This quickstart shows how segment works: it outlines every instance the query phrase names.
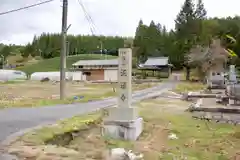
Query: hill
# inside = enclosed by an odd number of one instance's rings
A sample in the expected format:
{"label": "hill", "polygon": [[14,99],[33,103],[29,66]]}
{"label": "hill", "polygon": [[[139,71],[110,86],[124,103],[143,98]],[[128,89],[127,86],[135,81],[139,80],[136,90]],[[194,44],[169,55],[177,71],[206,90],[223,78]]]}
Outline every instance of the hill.
{"label": "hill", "polygon": [[[60,69],[60,57],[55,57],[55,58],[39,60],[39,61],[33,64],[27,64],[24,66],[22,66],[15,69],[23,71],[26,73],[29,74],[36,72],[43,72],[52,71],[56,71]],[[67,68],[71,68],[72,64],[80,60],[87,60],[106,59],[112,59],[117,57],[115,56],[108,55],[106,56],[102,56],[98,54],[84,54],[80,55],[67,57]]]}

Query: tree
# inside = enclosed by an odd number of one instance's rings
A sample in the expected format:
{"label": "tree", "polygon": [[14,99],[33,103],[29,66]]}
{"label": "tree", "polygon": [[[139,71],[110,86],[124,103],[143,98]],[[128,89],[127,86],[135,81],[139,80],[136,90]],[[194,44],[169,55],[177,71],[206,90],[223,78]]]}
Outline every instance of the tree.
{"label": "tree", "polygon": [[147,41],[148,36],[147,34],[148,26],[144,25],[142,20],[140,20],[137,28],[136,31],[134,40],[133,45],[136,50],[136,55],[137,59],[141,62],[145,61],[147,57],[147,43],[148,39]]}
{"label": "tree", "polygon": [[33,46],[29,43],[28,43],[22,51],[21,56],[22,54],[22,57],[26,58],[30,56],[28,55],[31,55],[34,51],[35,53],[35,50]]}
{"label": "tree", "polygon": [[208,19],[207,18],[207,12],[202,1],[203,0],[198,0],[197,3],[195,12],[194,12],[196,20],[195,21],[195,43],[206,44],[208,44],[211,38],[207,37],[206,36],[204,32],[205,31],[204,28],[204,20]]}
{"label": "tree", "polygon": [[[194,35],[195,29],[195,22],[196,18],[195,16],[194,5],[192,1],[193,0],[185,0],[184,4],[183,4],[182,8],[176,18],[175,23],[176,34],[178,41],[177,45],[180,56],[178,61],[181,61],[182,65],[184,62],[184,57],[185,55],[190,49],[194,44],[195,34]],[[190,67],[185,64],[186,68],[186,80],[189,80],[190,78]]]}
{"label": "tree", "polygon": [[[193,0],[185,0],[185,1],[176,17],[175,24],[175,29],[168,31],[164,25],[153,21],[149,24],[145,25],[141,19],[139,21],[133,42],[133,56],[141,62],[145,61],[148,56],[168,56],[175,69],[182,69],[183,65],[187,67],[187,79],[189,79],[190,67],[187,62],[185,65],[185,58],[192,50],[196,45],[205,47],[210,45],[213,38],[220,39],[223,47],[228,49],[229,52],[237,54],[235,64],[240,65],[240,42],[240,16],[221,18],[208,18],[207,13],[202,0],[197,0],[196,7],[194,7]],[[109,36],[74,35],[68,35],[67,40],[69,43],[69,55],[96,53],[100,53],[100,45],[107,50],[107,54],[117,55],[116,51],[127,43],[131,46],[132,40],[129,40],[129,37]],[[61,41],[61,34],[55,33],[43,33],[39,36],[34,36],[32,42],[24,46],[8,45],[0,44],[0,54],[7,56],[11,53],[21,53],[24,57],[28,57],[30,55],[34,56],[36,55],[45,58],[60,57]],[[225,36],[230,35],[236,39],[236,43],[231,43],[230,39]],[[200,54],[200,52],[196,51],[195,52]]]}
{"label": "tree", "polygon": [[[99,50],[98,46],[100,45],[100,41],[102,42],[104,49],[111,50],[115,50],[119,48],[124,46],[124,37],[112,36],[99,36],[79,35],[69,35],[67,36],[67,40],[69,43],[69,51],[70,55],[73,54],[88,54],[96,51]],[[55,34],[47,33],[43,33],[39,36],[34,36],[33,40],[30,44],[32,47],[31,53],[23,53],[27,55],[37,56],[41,56],[44,58],[51,58],[60,56],[61,42],[61,34],[59,34],[53,33]],[[27,47],[26,51],[29,51],[29,44],[24,47]]]}
{"label": "tree", "polygon": [[11,46],[6,45],[1,49],[0,54],[3,55],[5,57],[9,56],[11,53],[13,51]]}
{"label": "tree", "polygon": [[194,24],[195,19],[194,5],[192,1],[193,0],[185,0],[184,4],[183,4],[182,8],[177,16],[176,20],[175,21],[175,26],[176,34],[179,39],[182,39],[185,44],[189,44],[190,39],[191,40],[194,28],[192,27],[196,26]]}
{"label": "tree", "polygon": [[188,64],[193,66],[198,69],[198,76],[202,81],[203,79],[211,68],[213,66],[219,63],[226,63],[228,60],[230,54],[228,52],[221,44],[221,40],[219,39],[212,39],[211,44],[207,46],[196,45],[196,46],[191,49],[189,54],[187,55],[188,57]]}
{"label": "tree", "polygon": [[146,49],[148,51],[146,51],[147,56],[157,56],[159,52],[158,43],[160,38],[160,34],[161,30],[160,31],[158,27],[153,20],[152,22],[151,20],[149,27],[148,27],[146,32],[147,36],[145,36],[145,42],[147,46]]}
{"label": "tree", "polygon": [[207,12],[202,1],[203,0],[198,0],[197,3],[196,7],[195,14],[196,19],[204,20],[207,19]]}

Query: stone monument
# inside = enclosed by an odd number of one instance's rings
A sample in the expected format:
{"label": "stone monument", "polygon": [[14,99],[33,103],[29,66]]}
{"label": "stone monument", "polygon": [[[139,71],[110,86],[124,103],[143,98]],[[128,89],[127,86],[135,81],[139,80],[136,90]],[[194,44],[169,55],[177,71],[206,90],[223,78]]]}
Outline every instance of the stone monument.
{"label": "stone monument", "polygon": [[227,104],[232,105],[236,104],[236,102],[240,100],[240,85],[238,83],[235,69],[235,65],[230,65],[229,69],[229,73],[228,82],[226,88],[226,92],[229,97],[229,103]]}
{"label": "stone monument", "polygon": [[116,139],[135,140],[138,138],[142,131],[143,127],[143,119],[139,117],[138,118],[138,114],[137,109],[131,106],[132,102],[132,49],[128,48],[121,48],[123,49],[119,49],[118,72],[118,89],[117,87],[118,95],[118,103],[117,107],[113,107],[109,109],[109,113],[108,117],[104,120],[103,135],[108,136]]}
{"label": "stone monument", "polygon": [[229,82],[232,84],[236,84],[237,82],[237,78],[235,69],[235,65],[230,65],[229,74]]}

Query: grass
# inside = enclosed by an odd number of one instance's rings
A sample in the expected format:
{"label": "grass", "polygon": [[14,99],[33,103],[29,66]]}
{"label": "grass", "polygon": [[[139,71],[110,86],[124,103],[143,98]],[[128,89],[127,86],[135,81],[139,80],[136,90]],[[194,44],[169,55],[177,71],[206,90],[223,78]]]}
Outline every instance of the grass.
{"label": "grass", "polygon": [[175,116],[169,115],[164,118],[172,123],[169,127],[169,132],[176,134],[179,138],[175,140],[171,140],[167,142],[169,148],[167,152],[162,154],[162,159],[179,159],[183,158],[193,160],[197,159],[198,160],[211,160],[215,159],[224,160],[230,159],[234,155],[240,150],[240,146],[238,145],[240,141],[239,134],[240,136],[240,128],[236,127],[226,124],[220,124],[210,123],[199,120],[193,120],[188,116]]}
{"label": "grass", "polygon": [[[36,72],[43,72],[52,71],[56,71],[60,69],[60,57],[56,57],[54,58],[41,60],[34,64],[31,64],[16,68],[17,69],[23,71],[28,74],[30,74]],[[105,57],[98,54],[84,54],[77,56],[67,57],[67,68],[71,68],[72,64],[80,60],[88,60],[103,59],[107,58],[108,59],[116,58],[115,56],[111,56],[109,55]]]}
{"label": "grass", "polygon": [[[82,92],[81,95],[76,95],[77,99],[74,99],[74,96],[68,97],[64,100],[49,98],[43,99],[45,98],[40,99],[32,98],[26,98],[13,100],[9,100],[3,97],[1,101],[0,102],[0,108],[19,107],[38,107],[55,105],[60,104],[67,104],[80,103],[92,101],[99,100],[110,97],[117,96],[116,85],[117,84],[84,84],[84,87],[89,88],[94,88],[94,89],[91,94],[90,92],[86,93]],[[135,91],[144,89],[152,87],[157,85],[160,83],[143,83],[141,84],[133,84],[133,86],[132,90]],[[15,81],[10,81],[6,83],[2,83],[5,85],[10,84],[17,85],[21,82]],[[102,93],[94,92],[94,90],[96,91],[100,90],[104,91]],[[105,90],[109,88],[109,91],[105,91]],[[83,96],[85,96],[83,98],[79,98]],[[41,88],[44,89],[44,88],[45,87]]]}
{"label": "grass", "polygon": [[203,84],[198,82],[182,82],[178,84],[174,90],[174,91],[178,93],[182,93],[190,91],[198,91],[206,89],[206,85]]}
{"label": "grass", "polygon": [[25,82],[25,80],[17,79],[19,80],[14,80],[4,81],[0,82],[0,85],[15,84],[20,84]]}
{"label": "grass", "polygon": [[[161,159],[168,160],[177,159],[200,160],[213,160],[217,159],[221,160],[225,160],[229,159],[239,151],[240,151],[240,146],[238,145],[240,142],[240,127],[227,124],[219,124],[212,122],[207,122],[199,120],[192,119],[190,114],[185,113],[179,114],[171,114],[167,112],[163,113],[159,109],[160,106],[145,106],[141,108],[140,113],[146,122],[151,124],[158,125],[162,125],[162,134],[159,130],[158,136],[162,136],[164,137],[161,144],[156,144],[159,146],[163,145],[164,147],[160,152],[148,151],[146,159]],[[167,136],[172,133],[177,135],[178,139],[173,140],[169,140]],[[149,135],[151,131],[147,128],[145,128],[145,136]],[[180,107],[180,105],[176,105]]]}
{"label": "grass", "polygon": [[[155,103],[155,105],[140,105],[146,102],[139,103],[139,111],[144,120],[144,130],[139,140],[134,142],[118,140],[114,140],[108,137],[102,137],[100,134],[101,119],[104,114],[104,111],[99,111],[88,115],[78,116],[60,122],[55,125],[43,128],[29,133],[20,138],[12,147],[17,147],[14,145],[18,144],[20,148],[24,144],[33,148],[37,146],[43,146],[46,148],[52,145],[44,143],[59,135],[63,135],[64,133],[73,131],[80,130],[79,135],[69,143],[62,146],[58,146],[59,148],[64,147],[69,150],[73,150],[86,159],[90,157],[93,159],[104,159],[102,153],[108,149],[122,147],[138,152],[143,153],[145,160],[158,160],[162,159],[167,160],[177,159],[200,160],[225,160],[233,158],[240,150],[240,127],[226,124],[219,124],[192,119],[190,115],[186,113],[174,114],[174,112],[164,111],[161,109],[164,105],[167,109],[167,103],[161,104],[159,100],[147,100],[150,102]],[[171,134],[176,134],[178,139],[171,140],[167,137]],[[171,104],[176,104],[176,107],[181,107],[178,99],[175,103],[172,99]],[[89,125],[95,124],[93,127],[89,127]],[[54,150],[58,150],[57,146]]]}
{"label": "grass", "polygon": [[[110,91],[101,95],[85,94],[84,93],[84,98],[73,99],[73,97],[69,98],[64,99],[66,100],[54,99],[23,99],[14,101],[8,101],[7,103],[1,102],[0,103],[0,108],[18,107],[39,107],[55,105],[60,104],[65,104],[82,103],[91,101],[100,100],[109,97],[114,96],[115,94],[114,92]],[[78,96],[79,97],[83,95]]]}
{"label": "grass", "polygon": [[44,127],[38,130],[25,134],[20,140],[25,142],[25,143],[37,145],[44,145],[46,141],[49,141],[56,137],[56,135],[60,135],[69,132],[76,131],[82,129],[88,128],[88,125],[94,123],[96,123],[100,121],[102,117],[102,112],[98,111],[90,114],[80,116],[76,116],[66,120],[60,121],[55,125],[51,126]]}

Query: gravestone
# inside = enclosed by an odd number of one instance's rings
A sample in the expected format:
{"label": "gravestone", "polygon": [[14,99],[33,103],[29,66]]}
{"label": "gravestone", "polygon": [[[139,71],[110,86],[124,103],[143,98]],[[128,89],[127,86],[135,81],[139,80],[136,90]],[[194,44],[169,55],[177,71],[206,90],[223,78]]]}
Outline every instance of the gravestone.
{"label": "gravestone", "polygon": [[237,77],[236,79],[237,75],[236,77],[235,65],[230,65],[229,76],[229,82],[232,84],[236,84],[237,82]]}
{"label": "gravestone", "polygon": [[235,69],[235,65],[230,65],[229,73],[229,77],[228,81],[229,81],[227,85],[227,92],[229,96],[229,103],[227,104],[232,105],[234,105],[237,99],[239,102],[240,98],[240,85],[236,83],[238,82],[237,81]]}
{"label": "gravestone", "polygon": [[142,118],[138,117],[138,114],[137,109],[131,106],[132,102],[132,49],[128,48],[121,48],[123,49],[119,49],[118,74],[118,89],[117,87],[118,95],[118,103],[117,107],[110,108],[108,117],[104,120],[103,134],[105,135],[116,139],[135,140],[138,138],[142,131],[142,126],[143,122]]}
{"label": "gravestone", "polygon": [[224,72],[222,72],[214,70],[210,70],[209,75],[207,77],[207,84],[211,89],[216,88],[223,88],[225,87],[225,83]]}

